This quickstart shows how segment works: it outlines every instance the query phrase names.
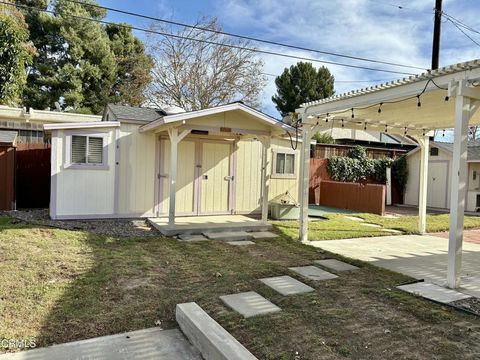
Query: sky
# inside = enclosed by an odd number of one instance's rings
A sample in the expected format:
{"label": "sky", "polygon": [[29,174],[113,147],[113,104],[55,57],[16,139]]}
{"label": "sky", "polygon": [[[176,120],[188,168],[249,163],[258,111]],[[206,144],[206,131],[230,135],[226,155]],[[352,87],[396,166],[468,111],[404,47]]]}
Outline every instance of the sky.
{"label": "sky", "polygon": [[[186,23],[193,23],[203,16],[217,17],[224,31],[325,51],[417,66],[425,69],[430,68],[435,0],[239,0],[119,0],[97,0],[101,5]],[[455,63],[480,58],[480,46],[469,39],[450,22],[443,20],[442,25],[440,67]],[[337,94],[408,76],[330,65],[326,65],[335,77],[335,90]],[[480,7],[477,0],[443,0],[443,12],[480,31]],[[419,74],[422,70],[387,66],[261,44],[255,44],[257,48],[318,59]],[[295,64],[298,60],[269,55],[259,55],[264,62],[264,73],[279,75],[286,67]],[[273,77],[267,77],[268,82],[262,94],[261,110],[275,117],[281,117],[270,98],[276,91]],[[148,21],[125,15],[109,12],[106,20],[117,22],[126,22],[137,26],[148,27]],[[480,34],[469,32],[470,36],[480,44]],[[144,40],[145,34],[137,33]],[[323,64],[313,63],[317,67]]]}

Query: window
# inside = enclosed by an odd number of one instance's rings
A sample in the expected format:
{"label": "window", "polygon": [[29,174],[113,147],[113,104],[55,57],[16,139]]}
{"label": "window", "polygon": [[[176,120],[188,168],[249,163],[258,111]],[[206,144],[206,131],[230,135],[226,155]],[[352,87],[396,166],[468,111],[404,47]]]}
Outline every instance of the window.
{"label": "window", "polygon": [[439,149],[436,147],[431,147],[430,150],[430,156],[438,156],[439,152]]}
{"label": "window", "polygon": [[283,152],[274,152],[274,172],[272,175],[275,177],[290,177],[295,178],[295,153]]}
{"label": "window", "polygon": [[101,135],[72,135],[70,138],[70,145],[68,148],[71,154],[67,154],[67,158],[69,161],[66,166],[76,165],[85,166],[85,165],[98,166],[105,165],[106,161],[104,151],[104,141],[105,137]]}

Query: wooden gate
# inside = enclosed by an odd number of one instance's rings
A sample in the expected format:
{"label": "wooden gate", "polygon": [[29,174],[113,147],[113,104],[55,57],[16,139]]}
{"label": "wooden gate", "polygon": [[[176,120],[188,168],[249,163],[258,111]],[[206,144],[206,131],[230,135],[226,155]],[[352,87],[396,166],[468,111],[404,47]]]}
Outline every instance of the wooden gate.
{"label": "wooden gate", "polygon": [[0,145],[0,210],[15,210],[15,147],[8,145]]}
{"label": "wooden gate", "polygon": [[48,208],[50,197],[50,173],[51,175],[50,158],[51,150],[49,144],[27,144],[21,143],[17,145],[16,178],[17,208]]}

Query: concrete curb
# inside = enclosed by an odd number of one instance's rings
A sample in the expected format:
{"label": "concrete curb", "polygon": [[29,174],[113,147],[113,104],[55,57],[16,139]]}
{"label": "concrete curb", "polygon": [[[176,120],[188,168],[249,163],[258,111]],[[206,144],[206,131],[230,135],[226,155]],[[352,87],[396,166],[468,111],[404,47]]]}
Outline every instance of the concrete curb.
{"label": "concrete curb", "polygon": [[184,334],[199,351],[206,360],[253,360],[258,359],[252,354],[229,333],[213,319],[199,306],[194,302],[176,305],[176,320]]}

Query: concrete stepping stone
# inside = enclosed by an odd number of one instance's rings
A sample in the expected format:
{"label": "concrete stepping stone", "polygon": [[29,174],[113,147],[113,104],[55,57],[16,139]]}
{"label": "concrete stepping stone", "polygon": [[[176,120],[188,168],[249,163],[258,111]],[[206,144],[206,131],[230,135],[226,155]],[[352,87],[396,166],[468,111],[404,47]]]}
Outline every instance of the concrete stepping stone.
{"label": "concrete stepping stone", "polygon": [[254,238],[251,234],[244,231],[227,231],[225,232],[204,232],[203,235],[212,240],[233,241],[250,240]]}
{"label": "concrete stepping stone", "polygon": [[398,289],[420,296],[428,299],[442,303],[447,304],[454,301],[466,299],[472,296],[458,292],[454,290],[445,288],[441,286],[426,282],[419,282],[412,284],[397,286]]}
{"label": "concrete stepping stone", "polygon": [[312,280],[316,281],[333,279],[338,277],[338,276],[318,268],[319,267],[313,266],[303,266],[301,267],[290,267],[289,269],[299,274],[300,275]]}
{"label": "concrete stepping stone", "polygon": [[279,237],[279,235],[272,232],[266,231],[261,231],[259,232],[252,232],[248,233],[251,234],[254,239],[260,239],[275,238]]}
{"label": "concrete stepping stone", "polygon": [[227,243],[231,245],[238,246],[252,245],[256,244],[252,241],[246,240],[242,240],[244,241],[228,241]]}
{"label": "concrete stepping stone", "polygon": [[276,277],[272,277],[260,279],[258,280],[260,281],[282,295],[286,296],[291,295],[310,292],[314,291],[315,289],[289,276],[278,276]]}
{"label": "concrete stepping stone", "polygon": [[204,241],[209,240],[208,238],[200,234],[180,234],[182,235],[178,235],[178,239],[184,241]]}
{"label": "concrete stepping stone", "polygon": [[344,218],[355,221],[364,222],[365,220],[359,217],[353,216],[344,216]]}
{"label": "concrete stepping stone", "polygon": [[246,318],[281,311],[279,307],[272,303],[268,300],[257,293],[253,291],[248,291],[250,292],[245,292],[236,294],[219,296],[223,303]]}
{"label": "concrete stepping stone", "polygon": [[362,223],[359,225],[365,226],[377,228],[381,228],[381,225],[369,223]]}
{"label": "concrete stepping stone", "polygon": [[402,231],[394,229],[390,229],[386,228],[388,229],[382,229],[382,231],[392,233],[403,233]]}
{"label": "concrete stepping stone", "polygon": [[335,259],[326,259],[322,260],[315,260],[314,262],[322,266],[326,267],[330,269],[338,272],[349,271],[358,269],[359,268],[355,266]]}

